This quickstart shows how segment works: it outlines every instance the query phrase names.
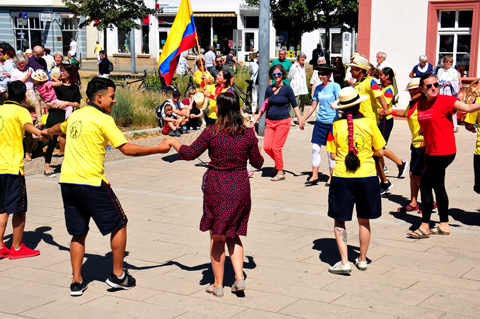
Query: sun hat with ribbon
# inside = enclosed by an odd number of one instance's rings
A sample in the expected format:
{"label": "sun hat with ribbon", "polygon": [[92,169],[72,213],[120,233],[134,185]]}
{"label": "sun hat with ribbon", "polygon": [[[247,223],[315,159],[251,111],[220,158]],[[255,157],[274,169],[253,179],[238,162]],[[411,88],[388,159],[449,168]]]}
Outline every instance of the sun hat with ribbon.
{"label": "sun hat with ribbon", "polygon": [[197,108],[202,110],[206,108],[209,102],[209,101],[202,92],[197,92],[194,96],[194,100],[197,106]]}
{"label": "sun hat with ribbon", "polygon": [[418,88],[420,83],[420,78],[412,78],[408,84],[405,90],[406,91],[408,91],[412,89]]}
{"label": "sun hat with ribbon", "polygon": [[331,104],[332,108],[337,109],[343,109],[360,103],[370,97],[366,95],[360,95],[354,88],[350,87],[346,87],[342,89],[341,89],[339,93],[339,98]]}
{"label": "sun hat with ribbon", "polygon": [[364,57],[359,55],[354,57],[350,64],[347,64],[348,66],[353,67],[357,67],[368,71],[369,69],[370,71],[369,61]]}

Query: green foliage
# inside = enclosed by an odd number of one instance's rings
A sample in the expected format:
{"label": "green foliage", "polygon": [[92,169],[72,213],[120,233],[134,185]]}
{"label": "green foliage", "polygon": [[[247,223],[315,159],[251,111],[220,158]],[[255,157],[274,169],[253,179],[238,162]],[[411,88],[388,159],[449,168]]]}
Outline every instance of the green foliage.
{"label": "green foliage", "polygon": [[[325,28],[328,32],[329,28],[340,27],[344,31],[350,31],[357,28],[358,22],[358,0],[298,0],[294,1],[288,0],[270,0],[271,12],[275,28],[280,32],[287,31],[289,43],[294,46],[300,43],[301,34],[321,28]],[[246,3],[252,5],[258,5],[259,0],[246,0]],[[295,30],[295,32],[290,31]]]}
{"label": "green foliage", "polygon": [[134,100],[132,96],[122,89],[117,89],[115,93],[115,97],[117,101],[114,105],[113,109],[111,114],[115,121],[117,125],[122,126],[128,126],[133,123],[133,116],[132,105]]}
{"label": "green foliage", "polygon": [[139,29],[140,25],[134,22],[137,19],[142,19],[148,14],[152,14],[158,11],[154,9],[147,8],[142,0],[62,0],[72,13],[77,17],[82,16],[86,20],[79,25],[80,28],[93,22],[96,20],[101,22],[95,24],[99,30],[104,30],[108,28],[113,29],[113,27],[117,27],[122,30],[129,30],[133,28]]}

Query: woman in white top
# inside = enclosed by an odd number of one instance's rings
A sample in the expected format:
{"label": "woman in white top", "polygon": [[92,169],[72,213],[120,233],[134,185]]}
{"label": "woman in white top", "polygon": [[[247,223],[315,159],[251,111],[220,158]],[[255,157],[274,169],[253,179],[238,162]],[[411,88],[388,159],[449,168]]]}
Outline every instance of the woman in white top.
{"label": "woman in white top", "polygon": [[[305,67],[306,53],[300,52],[297,57],[297,60],[292,66],[288,73],[288,78],[292,89],[294,93],[297,104],[300,109],[300,114],[303,115],[304,106],[305,102],[305,96],[308,92],[306,77]],[[293,108],[290,108],[290,115],[293,119],[295,116],[295,112],[294,114]],[[295,126],[294,122],[292,120],[292,125]]]}
{"label": "woman in white top", "polygon": [[[450,55],[446,55],[444,58],[444,68],[439,69],[436,75],[440,85],[439,89],[439,93],[444,95],[457,96],[457,93],[460,91],[461,83],[460,73],[453,67],[453,57]],[[453,120],[454,132],[458,131],[457,117],[454,113]]]}

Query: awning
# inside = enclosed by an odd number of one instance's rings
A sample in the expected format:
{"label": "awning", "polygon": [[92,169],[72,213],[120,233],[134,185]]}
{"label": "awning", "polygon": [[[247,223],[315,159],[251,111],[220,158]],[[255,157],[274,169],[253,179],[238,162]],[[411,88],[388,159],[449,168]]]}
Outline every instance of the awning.
{"label": "awning", "polygon": [[225,13],[219,12],[211,13],[207,13],[201,12],[203,13],[193,13],[194,17],[236,17],[236,14],[232,12],[233,13]]}

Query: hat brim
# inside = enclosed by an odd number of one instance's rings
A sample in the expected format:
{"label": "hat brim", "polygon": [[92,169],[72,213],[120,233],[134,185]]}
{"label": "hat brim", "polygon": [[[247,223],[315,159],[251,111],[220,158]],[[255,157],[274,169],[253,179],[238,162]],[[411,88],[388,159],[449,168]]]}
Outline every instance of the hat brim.
{"label": "hat brim", "polygon": [[313,66],[313,69],[319,71],[323,71],[334,72],[335,70],[334,68],[328,65],[316,65],[318,66]]}
{"label": "hat brim", "polygon": [[413,89],[419,88],[419,85],[414,85],[416,86],[408,87],[410,88],[403,90],[405,91],[409,91]]}
{"label": "hat brim", "polygon": [[348,63],[350,64],[345,64],[350,67],[355,67],[363,69],[367,71],[370,70],[370,67],[357,64],[353,63]]}
{"label": "hat brim", "polygon": [[370,97],[369,96],[361,94],[358,95],[359,98],[349,103],[345,104],[340,104],[340,101],[338,100],[334,101],[331,106],[334,109],[342,109],[359,104],[363,101]]}

